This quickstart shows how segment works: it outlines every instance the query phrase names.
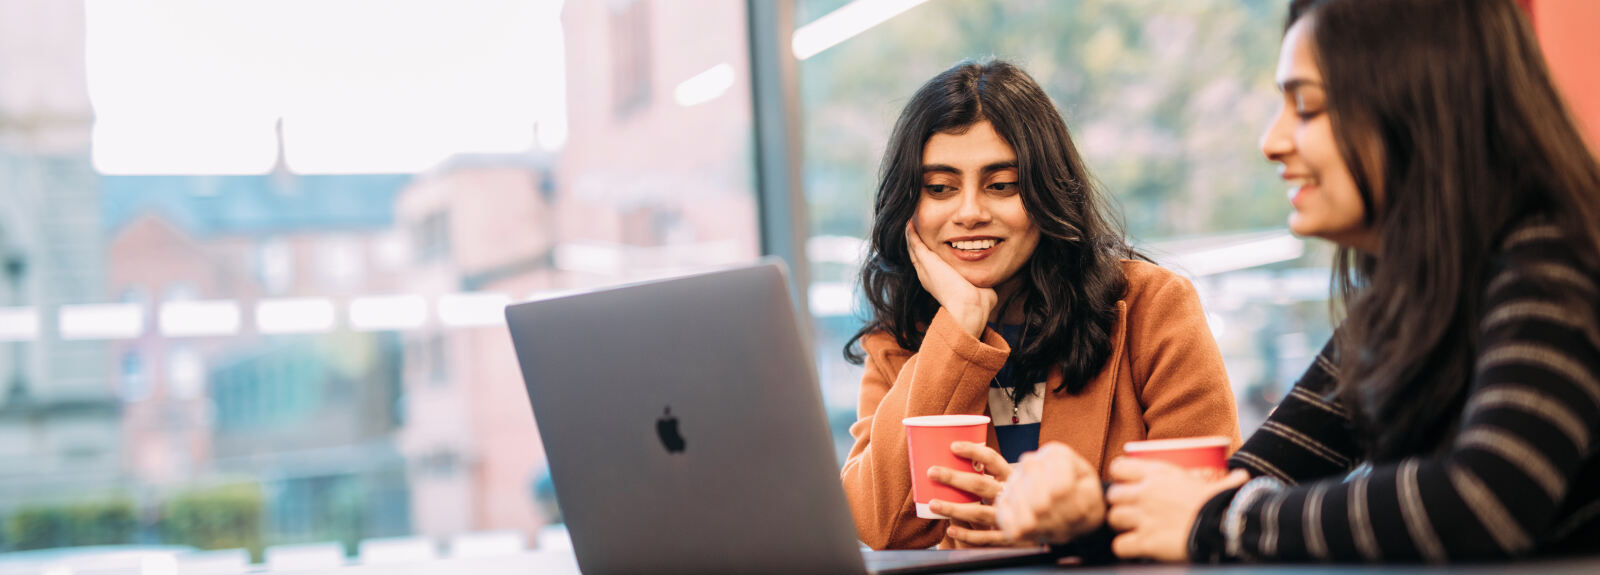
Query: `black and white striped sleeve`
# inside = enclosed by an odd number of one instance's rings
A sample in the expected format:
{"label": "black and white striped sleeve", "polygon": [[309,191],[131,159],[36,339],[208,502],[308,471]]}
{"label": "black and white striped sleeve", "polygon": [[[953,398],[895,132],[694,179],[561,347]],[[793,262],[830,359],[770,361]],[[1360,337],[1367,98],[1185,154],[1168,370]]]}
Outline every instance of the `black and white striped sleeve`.
{"label": "black and white striped sleeve", "polygon": [[1596,494],[1579,476],[1593,471],[1593,440],[1600,431],[1600,328],[1595,309],[1600,295],[1593,278],[1560,250],[1527,249],[1511,252],[1504,267],[1486,287],[1486,310],[1479,327],[1479,354],[1458,432],[1444,453],[1344,472],[1357,455],[1347,434],[1334,430],[1334,418],[1315,414],[1318,409],[1335,416],[1337,402],[1316,403],[1327,395],[1301,384],[1272,416],[1282,425],[1259,430],[1232,461],[1258,477],[1233,494],[1213,499],[1197,520],[1190,553],[1203,561],[1206,539],[1224,542],[1223,554],[1240,559],[1275,560],[1448,562],[1522,556],[1556,543],[1579,522],[1588,530],[1597,519]]}
{"label": "black and white striped sleeve", "polygon": [[1330,340],[1307,371],[1273,411],[1261,426],[1230,459],[1229,468],[1245,468],[1254,476],[1271,477],[1286,485],[1295,485],[1301,482],[1348,472],[1365,456],[1349,431],[1350,414],[1335,397],[1338,375],[1334,342]]}

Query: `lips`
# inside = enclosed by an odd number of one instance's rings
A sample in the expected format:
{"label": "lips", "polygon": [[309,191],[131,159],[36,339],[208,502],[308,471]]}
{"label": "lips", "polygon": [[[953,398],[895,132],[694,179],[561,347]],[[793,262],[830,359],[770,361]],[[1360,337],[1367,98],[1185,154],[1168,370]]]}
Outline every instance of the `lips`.
{"label": "lips", "polygon": [[967,238],[958,238],[946,241],[945,244],[956,259],[971,262],[984,259],[994,252],[996,247],[1001,244],[1004,240],[992,237],[969,237]]}
{"label": "lips", "polygon": [[1293,176],[1285,175],[1283,178],[1290,186],[1286,193],[1291,204],[1294,208],[1298,209],[1305,196],[1318,188],[1318,184],[1316,180],[1312,178],[1303,176]]}

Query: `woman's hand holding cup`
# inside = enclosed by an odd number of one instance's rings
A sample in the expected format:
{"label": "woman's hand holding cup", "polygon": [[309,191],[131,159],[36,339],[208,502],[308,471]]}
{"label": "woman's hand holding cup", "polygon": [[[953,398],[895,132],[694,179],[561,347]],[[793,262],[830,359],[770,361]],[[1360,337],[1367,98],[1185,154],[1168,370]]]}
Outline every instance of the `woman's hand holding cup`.
{"label": "woman's hand holding cup", "polygon": [[1017,545],[1018,541],[1005,537],[996,527],[993,503],[1002,490],[1004,483],[1011,473],[1011,465],[997,452],[983,444],[957,441],[951,444],[951,450],[956,456],[973,461],[970,470],[935,466],[928,469],[928,477],[934,481],[976,496],[977,502],[958,503],[935,499],[930,502],[930,511],[966,523],[971,527],[951,524],[946,533],[961,546],[980,547]]}

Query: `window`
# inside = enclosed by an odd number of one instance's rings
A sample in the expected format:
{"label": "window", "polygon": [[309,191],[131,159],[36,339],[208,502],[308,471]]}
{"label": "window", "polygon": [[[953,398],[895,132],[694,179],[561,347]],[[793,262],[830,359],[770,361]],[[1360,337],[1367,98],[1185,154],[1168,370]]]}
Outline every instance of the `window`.
{"label": "window", "polygon": [[614,114],[620,120],[627,119],[636,111],[646,107],[650,104],[652,87],[651,76],[652,72],[651,61],[652,50],[650,28],[652,24],[649,10],[650,2],[645,0],[625,0],[621,2],[614,2],[610,18],[610,35],[613,105]]}
{"label": "window", "polygon": [[122,375],[121,388],[123,401],[134,402],[146,399],[151,392],[150,380],[146,373],[143,360],[137,351],[129,351],[123,355],[121,365]]}
{"label": "window", "polygon": [[[0,62],[0,78],[39,87],[39,99],[1,100],[0,135],[0,256],[32,266],[0,284],[0,384],[23,380],[46,434],[75,429],[70,442],[0,441],[0,461],[22,471],[0,478],[0,514],[29,502],[120,506],[109,494],[138,493],[143,525],[115,541],[62,538],[39,543],[0,534],[0,552],[94,543],[248,547],[259,561],[263,548],[285,543],[342,541],[352,553],[361,538],[520,529],[531,541],[545,520],[528,489],[544,472],[543,455],[503,322],[503,306],[546,292],[592,289],[672,272],[751,261],[758,257],[746,19],[743,0],[503,1],[316,2],[201,2],[155,10],[117,0],[89,0],[78,6],[30,11],[40,35],[0,35],[0,52],[26,55]],[[248,521],[247,536],[223,544],[177,524],[168,508],[217,498]],[[29,430],[0,422],[0,438],[28,437]],[[688,82],[691,100],[655,97]],[[46,133],[18,132],[44,116]]]}
{"label": "window", "polygon": [[[1276,105],[1272,81],[1284,7],[1281,3],[1228,2],[1140,3],[1092,0],[1062,6],[985,0],[974,2],[931,2],[915,6],[802,61],[799,66],[805,149],[803,168],[809,216],[810,306],[814,316],[818,367],[841,454],[849,447],[860,369],[841,358],[842,345],[860,326],[856,277],[870,220],[879,162],[897,114],[917,87],[962,59],[996,56],[1018,63],[1044,87],[1064,116],[1080,153],[1124,216],[1131,241],[1159,263],[1190,277],[1200,292],[1239,400],[1243,430],[1249,433],[1298,376],[1328,335],[1326,246],[1290,236],[1283,226],[1289,210],[1272,166],[1262,159],[1256,143]],[[801,29],[843,4],[836,0],[798,1]]]}
{"label": "window", "polygon": [[412,232],[413,242],[413,252],[419,265],[449,260],[451,253],[451,242],[449,213],[440,209],[425,216],[419,222],[415,224]]}

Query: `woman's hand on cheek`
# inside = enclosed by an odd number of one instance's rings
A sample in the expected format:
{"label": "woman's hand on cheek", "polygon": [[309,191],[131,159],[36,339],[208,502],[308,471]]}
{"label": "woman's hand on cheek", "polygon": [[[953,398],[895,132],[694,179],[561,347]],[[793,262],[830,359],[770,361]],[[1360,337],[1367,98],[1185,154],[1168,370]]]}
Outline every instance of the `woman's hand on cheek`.
{"label": "woman's hand on cheek", "polygon": [[998,296],[994,289],[976,287],[940,257],[922,241],[916,230],[914,221],[908,221],[905,230],[907,249],[921,284],[952,316],[968,333],[980,339],[991,312],[998,302]]}
{"label": "woman's hand on cheek", "polygon": [[1114,484],[1105,494],[1110,507],[1106,520],[1110,526],[1121,533],[1114,539],[1112,549],[1121,558],[1147,558],[1163,561],[1188,561],[1188,537],[1200,508],[1212,497],[1222,491],[1240,486],[1249,480],[1249,474],[1242,470],[1236,470],[1220,478],[1209,479],[1168,463],[1123,457],[1113,461],[1109,471]]}

